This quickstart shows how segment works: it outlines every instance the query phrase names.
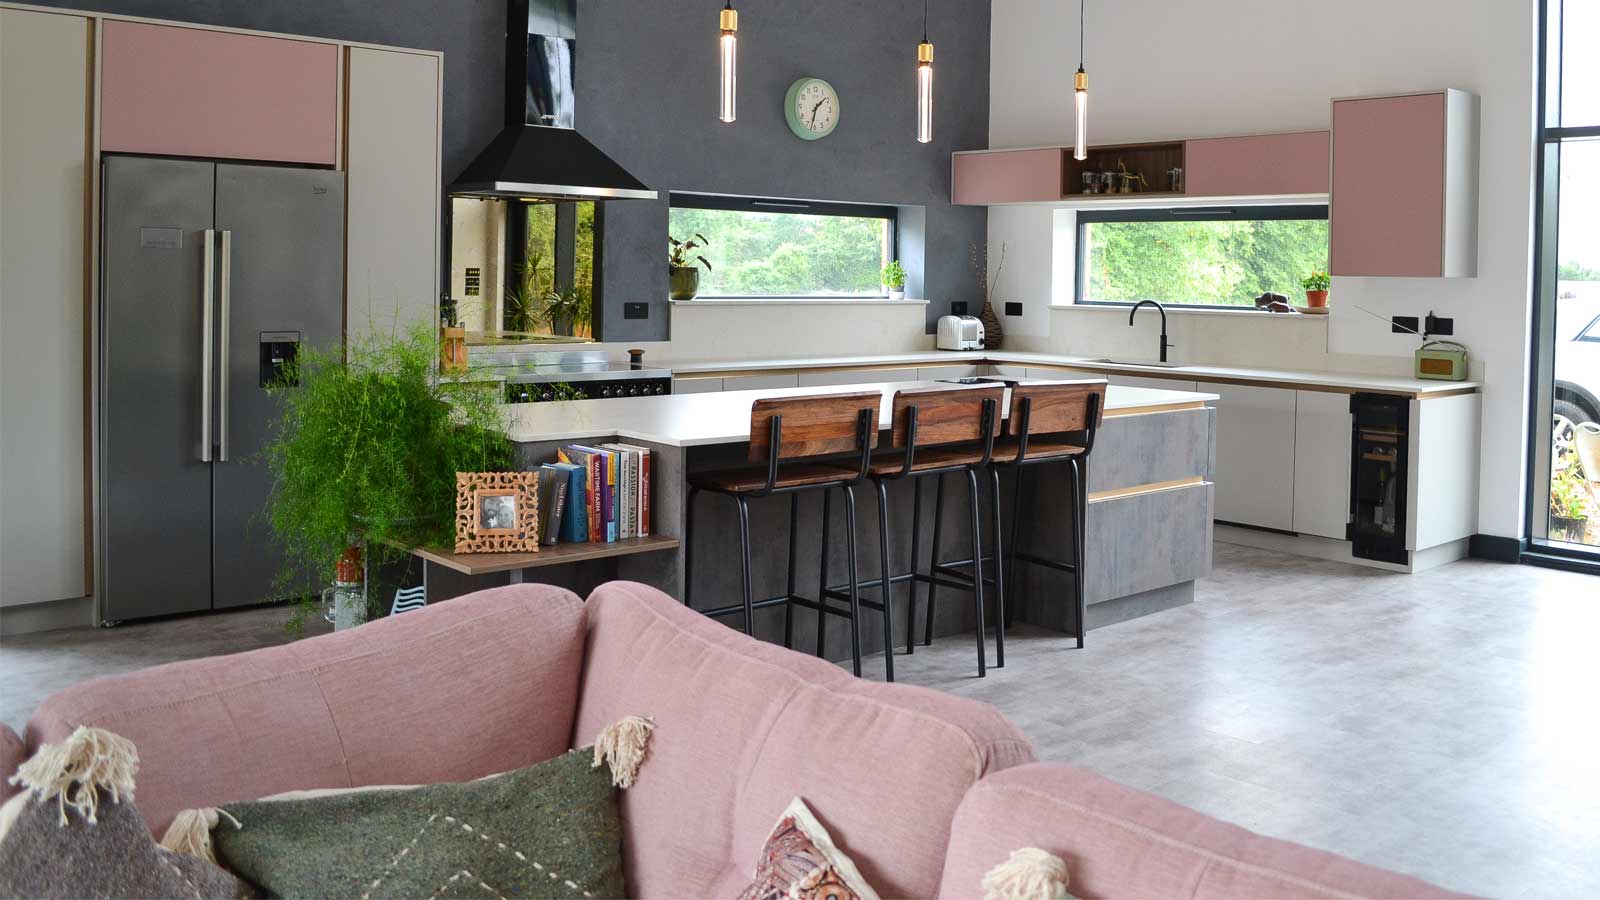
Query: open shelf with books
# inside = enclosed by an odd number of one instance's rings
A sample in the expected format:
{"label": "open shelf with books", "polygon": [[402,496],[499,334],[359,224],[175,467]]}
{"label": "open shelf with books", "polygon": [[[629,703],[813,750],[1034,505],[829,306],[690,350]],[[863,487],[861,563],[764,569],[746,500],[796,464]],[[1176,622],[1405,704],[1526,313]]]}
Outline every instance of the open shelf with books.
{"label": "open shelf with books", "polygon": [[411,549],[412,555],[468,576],[477,576],[568,564],[591,560],[673,550],[681,546],[678,538],[651,535],[608,542],[559,543],[555,545],[542,547],[537,552],[521,553],[455,553],[444,549],[420,547]]}

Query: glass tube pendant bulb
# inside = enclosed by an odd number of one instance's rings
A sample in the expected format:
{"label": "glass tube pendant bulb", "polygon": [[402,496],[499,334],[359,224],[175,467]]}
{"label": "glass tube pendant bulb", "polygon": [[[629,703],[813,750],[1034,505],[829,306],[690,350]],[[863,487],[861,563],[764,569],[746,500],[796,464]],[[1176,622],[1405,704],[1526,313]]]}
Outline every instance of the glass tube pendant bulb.
{"label": "glass tube pendant bulb", "polygon": [[1087,145],[1086,126],[1088,95],[1086,71],[1080,66],[1075,75],[1075,90],[1074,94],[1076,125],[1074,149],[1074,159],[1081,161],[1087,159]]}
{"label": "glass tube pendant bulb", "polygon": [[918,45],[918,72],[917,141],[923,143],[932,142],[932,114],[933,44],[925,39]]}
{"label": "glass tube pendant bulb", "polygon": [[730,3],[720,12],[720,55],[721,67],[719,120],[730,124],[736,120],[737,64],[737,41],[738,13]]}

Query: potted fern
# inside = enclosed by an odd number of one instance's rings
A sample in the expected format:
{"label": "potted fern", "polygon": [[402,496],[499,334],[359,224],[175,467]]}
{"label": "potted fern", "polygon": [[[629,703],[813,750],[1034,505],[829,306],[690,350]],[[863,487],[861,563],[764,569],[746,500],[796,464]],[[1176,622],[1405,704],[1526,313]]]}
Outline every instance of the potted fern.
{"label": "potted fern", "polygon": [[898,259],[890,261],[882,270],[881,277],[883,288],[889,299],[894,300],[904,299],[904,287],[907,273]]}
{"label": "potted fern", "polygon": [[[281,400],[281,412],[264,455],[274,483],[265,514],[285,554],[276,594],[302,597],[310,579],[358,583],[364,563],[399,559],[409,547],[453,543],[456,471],[505,471],[512,465],[512,447],[503,432],[500,388],[441,382],[436,373],[437,336],[430,326],[420,326],[403,336],[353,342],[348,350],[303,351],[272,390]],[[318,603],[307,596],[288,624],[296,635]],[[368,596],[366,610],[355,621],[383,612],[379,598]]]}
{"label": "potted fern", "polygon": [[692,300],[698,294],[700,269],[695,268],[696,264],[704,267],[707,272],[712,271],[712,266],[703,254],[693,252],[709,245],[709,240],[697,232],[691,240],[681,241],[669,235],[669,263],[670,285],[669,297],[673,300]]}

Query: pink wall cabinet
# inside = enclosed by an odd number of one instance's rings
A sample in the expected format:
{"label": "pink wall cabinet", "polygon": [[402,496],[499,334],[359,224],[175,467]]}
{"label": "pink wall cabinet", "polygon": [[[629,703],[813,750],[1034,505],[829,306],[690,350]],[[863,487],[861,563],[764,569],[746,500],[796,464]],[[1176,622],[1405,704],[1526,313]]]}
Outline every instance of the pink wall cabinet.
{"label": "pink wall cabinet", "polygon": [[1478,216],[1478,97],[1454,89],[1416,94],[1334,100],[1332,107],[1332,182],[1330,200],[1330,271],[1334,276],[1467,277],[1476,275]]}
{"label": "pink wall cabinet", "polygon": [[1062,197],[1063,150],[1056,148],[1043,149],[958,152],[952,156],[952,203],[959,205],[981,205],[1038,201],[1060,201]]}
{"label": "pink wall cabinet", "polygon": [[106,19],[103,28],[101,92],[101,150],[108,152],[128,152],[333,165],[338,158],[340,50],[335,44]]}
{"label": "pink wall cabinet", "polygon": [[1248,196],[1326,194],[1329,190],[1329,132],[1319,131],[1190,140],[1185,142],[1186,192],[1187,196]]}

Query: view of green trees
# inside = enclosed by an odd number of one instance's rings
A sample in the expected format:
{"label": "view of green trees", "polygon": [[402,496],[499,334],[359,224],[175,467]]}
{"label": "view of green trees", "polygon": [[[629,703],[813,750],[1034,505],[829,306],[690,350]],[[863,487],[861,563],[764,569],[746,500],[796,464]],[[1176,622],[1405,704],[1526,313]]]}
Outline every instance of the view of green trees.
{"label": "view of green trees", "polygon": [[708,238],[709,246],[701,251],[714,268],[701,273],[700,296],[755,295],[857,295],[876,296],[880,294],[880,270],[889,260],[889,222],[885,219],[856,217],[681,208],[671,209],[669,225],[671,235],[685,240],[698,233]]}
{"label": "view of green trees", "polygon": [[1255,220],[1245,221],[1112,222],[1084,223],[1089,245],[1089,278],[1087,299],[1101,301],[1135,301],[1149,299],[1175,304],[1254,306],[1254,298],[1270,290],[1294,299],[1302,295],[1301,277],[1328,267],[1328,224],[1326,220]]}

